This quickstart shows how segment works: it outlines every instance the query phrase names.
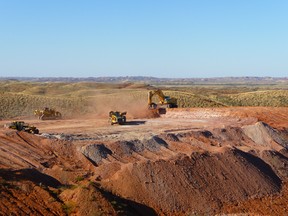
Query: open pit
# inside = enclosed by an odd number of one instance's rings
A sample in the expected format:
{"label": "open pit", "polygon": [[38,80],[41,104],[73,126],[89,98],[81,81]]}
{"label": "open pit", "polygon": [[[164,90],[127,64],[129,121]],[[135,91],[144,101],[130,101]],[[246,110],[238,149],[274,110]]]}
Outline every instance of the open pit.
{"label": "open pit", "polygon": [[[127,114],[127,125],[112,125],[108,124],[108,111],[106,116],[42,121],[30,118],[22,119],[40,129],[40,136],[7,129],[2,127],[8,120],[0,120],[0,153],[1,193],[0,212],[4,215],[10,213],[18,215],[94,215],[98,214],[107,215],[199,215],[238,214],[283,215],[287,211],[288,149],[288,108],[274,108],[260,107],[254,108],[216,108],[168,109],[166,114],[156,118]],[[277,201],[277,205],[267,201],[272,198]]]}

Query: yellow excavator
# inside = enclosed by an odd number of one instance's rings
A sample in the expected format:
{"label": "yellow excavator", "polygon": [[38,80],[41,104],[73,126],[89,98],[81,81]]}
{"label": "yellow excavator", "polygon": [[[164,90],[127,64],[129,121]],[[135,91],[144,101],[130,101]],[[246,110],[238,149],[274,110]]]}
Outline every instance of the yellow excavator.
{"label": "yellow excavator", "polygon": [[[169,96],[165,96],[162,90],[158,89],[157,90],[153,90],[148,92],[148,105],[150,109],[163,108],[176,108],[178,107],[177,103],[177,99]],[[157,105],[155,102],[154,104],[152,100],[154,95],[157,95],[159,99],[159,103]]]}

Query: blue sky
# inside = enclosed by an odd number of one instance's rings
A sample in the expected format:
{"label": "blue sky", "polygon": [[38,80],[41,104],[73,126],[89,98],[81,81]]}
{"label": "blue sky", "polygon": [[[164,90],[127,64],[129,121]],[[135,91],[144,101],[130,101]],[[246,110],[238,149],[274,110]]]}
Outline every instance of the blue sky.
{"label": "blue sky", "polygon": [[279,77],[288,76],[288,1],[282,0],[132,0],[0,0],[0,76],[51,77],[84,77],[115,76],[147,76],[179,78],[241,76],[266,76]]}

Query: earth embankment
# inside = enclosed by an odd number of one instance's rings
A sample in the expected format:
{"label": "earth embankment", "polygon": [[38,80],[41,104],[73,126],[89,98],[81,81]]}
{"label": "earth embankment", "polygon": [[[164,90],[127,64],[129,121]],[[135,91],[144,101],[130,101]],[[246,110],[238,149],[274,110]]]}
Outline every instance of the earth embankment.
{"label": "earth embankment", "polygon": [[[109,125],[106,118],[90,119],[77,119],[46,121],[27,119],[27,122],[32,123],[39,128],[41,135],[36,135],[5,129],[0,129],[0,145],[1,199],[0,210],[4,215],[10,213],[21,215],[66,215],[89,215],[93,214],[116,215],[173,215],[204,214],[213,215],[223,213],[272,214],[273,212],[281,215],[288,196],[286,188],[288,159],[287,108],[258,108],[169,109],[161,118],[129,118],[127,125]],[[264,201],[273,196],[278,203],[278,207]],[[8,121],[1,121],[2,126]]]}

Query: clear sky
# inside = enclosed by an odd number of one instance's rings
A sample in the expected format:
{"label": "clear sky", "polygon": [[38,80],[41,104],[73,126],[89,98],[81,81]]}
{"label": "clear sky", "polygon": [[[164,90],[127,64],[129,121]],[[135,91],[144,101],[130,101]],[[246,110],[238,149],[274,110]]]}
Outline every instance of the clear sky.
{"label": "clear sky", "polygon": [[266,76],[279,77],[288,76],[288,0],[81,0],[0,0],[0,77],[10,76],[41,77],[84,77],[115,76],[146,76],[178,78],[240,76]]}

